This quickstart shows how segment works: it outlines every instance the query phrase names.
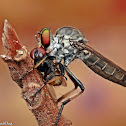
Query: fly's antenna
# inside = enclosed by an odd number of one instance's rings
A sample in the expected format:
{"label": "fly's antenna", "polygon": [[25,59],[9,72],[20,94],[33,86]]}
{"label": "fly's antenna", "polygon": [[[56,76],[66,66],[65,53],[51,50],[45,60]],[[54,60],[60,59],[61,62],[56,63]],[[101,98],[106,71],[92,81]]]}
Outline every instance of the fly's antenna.
{"label": "fly's antenna", "polygon": [[41,33],[37,31],[37,34],[39,34]]}
{"label": "fly's antenna", "polygon": [[35,36],[37,41],[40,42],[36,34]]}
{"label": "fly's antenna", "polygon": [[[39,39],[37,35],[35,35],[36,39],[38,43],[38,47],[39,47],[43,46],[41,44],[40,37]],[[38,32],[37,31],[37,33],[38,33]]]}

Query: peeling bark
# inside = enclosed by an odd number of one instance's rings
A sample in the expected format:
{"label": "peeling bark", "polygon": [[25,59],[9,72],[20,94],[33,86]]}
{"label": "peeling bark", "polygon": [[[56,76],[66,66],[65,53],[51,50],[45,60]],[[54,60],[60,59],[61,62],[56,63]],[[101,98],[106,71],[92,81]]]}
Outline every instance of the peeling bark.
{"label": "peeling bark", "polygon": [[[43,78],[39,74],[37,70],[34,70],[29,73],[26,77],[21,80],[20,79],[25,73],[33,68],[33,62],[28,54],[28,52],[25,46],[21,45],[21,44],[16,33],[12,27],[6,19],[4,22],[4,27],[2,36],[2,40],[4,49],[3,53],[1,56],[1,57],[5,63],[7,63],[12,79],[19,85],[22,91],[22,98],[24,98],[29,108],[35,116],[39,126],[50,126],[55,124],[56,118],[58,114],[59,110],[57,105],[52,99],[47,89],[47,86],[44,86],[40,92],[33,98],[31,97],[39,88],[43,83]],[[64,116],[61,116],[59,121],[58,124],[60,126],[70,126],[71,124],[71,122],[67,120]]]}

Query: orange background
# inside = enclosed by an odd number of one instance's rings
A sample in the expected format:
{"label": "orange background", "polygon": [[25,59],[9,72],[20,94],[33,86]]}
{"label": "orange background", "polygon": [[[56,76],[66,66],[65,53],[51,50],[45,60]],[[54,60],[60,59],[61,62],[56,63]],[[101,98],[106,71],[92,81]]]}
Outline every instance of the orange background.
{"label": "orange background", "polygon": [[[49,27],[52,31],[53,34],[57,28],[64,26],[71,26],[76,27],[81,30],[89,41],[88,45],[89,45],[96,50],[117,64],[121,67],[126,70],[126,4],[126,0],[60,0],[2,0],[0,2],[0,38],[2,33],[4,19],[8,19],[16,31],[20,39],[21,43],[25,45],[29,50],[29,51],[35,46],[37,42],[34,36],[38,30],[39,31],[45,27]],[[73,126],[126,126],[126,88],[122,87],[104,79],[93,72],[80,61],[76,59],[70,66],[70,68],[73,72],[82,82],[85,86],[85,92],[79,97],[67,105],[64,109],[63,114],[69,119],[73,122]],[[21,91],[19,87],[12,80],[9,73],[7,65],[0,59],[0,123],[4,121],[12,122],[14,126],[37,126],[37,122],[32,114],[29,110],[25,102],[21,97]],[[62,87],[56,87],[57,92],[58,96],[66,92],[62,91],[61,93]],[[74,85],[68,80],[68,86],[67,90],[70,90]],[[0,39],[0,50],[2,50],[2,43]],[[66,88],[62,89],[66,91]]]}

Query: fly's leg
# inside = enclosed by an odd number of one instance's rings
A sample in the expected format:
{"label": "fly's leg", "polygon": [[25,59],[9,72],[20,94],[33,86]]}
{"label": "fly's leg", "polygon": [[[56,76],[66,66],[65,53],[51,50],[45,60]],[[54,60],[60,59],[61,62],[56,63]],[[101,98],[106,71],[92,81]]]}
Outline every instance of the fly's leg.
{"label": "fly's leg", "polygon": [[59,98],[57,99],[57,103],[61,101],[69,95],[74,91],[77,89],[75,88],[71,90],[70,91],[63,95]]}
{"label": "fly's leg", "polygon": [[82,91],[80,92],[79,92],[73,95],[63,102],[61,106],[56,120],[55,125],[56,126],[57,126],[57,124],[59,120],[64,107],[64,105],[65,105],[77,97],[84,92]]}
{"label": "fly's leg", "polygon": [[81,91],[85,91],[83,90],[85,89],[83,85],[72,73],[73,72],[69,72],[71,71],[66,67],[65,69],[66,69],[68,75],[74,84],[75,86],[75,88],[63,95],[56,101],[59,102],[63,99],[65,98],[70,94],[77,89],[78,85],[81,89]]}
{"label": "fly's leg", "polygon": [[65,70],[64,66],[60,63],[58,63],[61,74],[61,76],[63,76],[67,81],[67,77],[65,77]]}
{"label": "fly's leg", "polygon": [[30,70],[23,75],[24,76],[20,78],[20,80],[24,79],[26,76],[28,74],[35,69],[41,65],[44,61],[45,59],[46,61],[47,56],[45,56],[41,61],[32,68],[30,69],[32,70]]}
{"label": "fly's leg", "polygon": [[81,80],[77,79],[75,75],[66,67],[65,68],[65,69],[67,73],[67,74],[72,81],[75,85],[75,89],[76,88],[79,86],[82,92],[83,90],[84,92],[84,88],[85,89],[83,85],[80,81]]}
{"label": "fly's leg", "polygon": [[54,76],[54,74],[52,72],[47,79],[45,81],[41,87],[36,91],[34,95],[31,96],[34,98],[36,96],[39,91],[41,91],[42,88],[46,85],[48,81],[52,79]]}
{"label": "fly's leg", "polygon": [[20,80],[24,79],[26,76],[28,74],[35,69],[41,65],[44,61],[45,60],[48,58],[48,59],[53,60],[56,58],[53,56],[48,56],[48,54],[46,54],[46,56],[37,64],[30,70],[24,74],[22,78],[20,78]]}
{"label": "fly's leg", "polygon": [[32,69],[27,72],[19,79],[20,81],[24,79],[27,75],[28,74],[32,71],[34,70],[34,66]]}
{"label": "fly's leg", "polygon": [[[80,87],[81,91],[77,93],[76,93],[68,98],[68,99],[63,102],[61,106],[56,120],[55,125],[56,126],[57,126],[57,124],[59,120],[64,107],[64,105],[65,105],[77,97],[84,92],[84,88],[85,89],[83,85],[75,76],[66,66],[65,69],[69,77],[75,85],[75,89],[77,89],[78,85]],[[74,89],[72,90],[61,97],[57,100],[57,102],[61,101],[63,99],[68,95],[74,91]]]}
{"label": "fly's leg", "polygon": [[59,68],[61,72],[61,75],[64,76],[65,75],[65,71],[64,67],[60,62],[59,64]]}
{"label": "fly's leg", "polygon": [[67,81],[67,77],[65,75],[65,70],[64,66],[60,63],[58,63],[60,71],[61,74],[55,75],[56,76],[61,76],[65,78]]}

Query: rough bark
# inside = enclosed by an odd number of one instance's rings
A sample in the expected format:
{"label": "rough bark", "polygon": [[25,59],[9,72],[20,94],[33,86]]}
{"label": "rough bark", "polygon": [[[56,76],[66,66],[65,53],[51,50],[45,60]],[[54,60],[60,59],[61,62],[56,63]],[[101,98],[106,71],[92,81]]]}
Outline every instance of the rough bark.
{"label": "rough bark", "polygon": [[[16,33],[12,27],[6,19],[4,22],[4,27],[2,37],[3,46],[4,48],[3,53],[1,56],[2,60],[7,63],[12,79],[21,87],[22,93],[22,98],[24,98],[29,108],[33,113],[36,118],[37,121],[39,126],[49,126],[54,125],[59,110],[57,105],[52,99],[52,98],[49,93],[46,86],[33,98],[31,97],[39,88],[43,83],[43,79],[39,74],[37,70],[34,70],[29,73],[24,79],[20,80],[20,79],[25,73],[33,68],[33,62],[29,56],[28,52],[25,46],[21,45],[21,44]],[[65,118],[66,117],[61,116],[59,121],[58,124],[60,126],[70,126],[71,124],[72,123]]]}

